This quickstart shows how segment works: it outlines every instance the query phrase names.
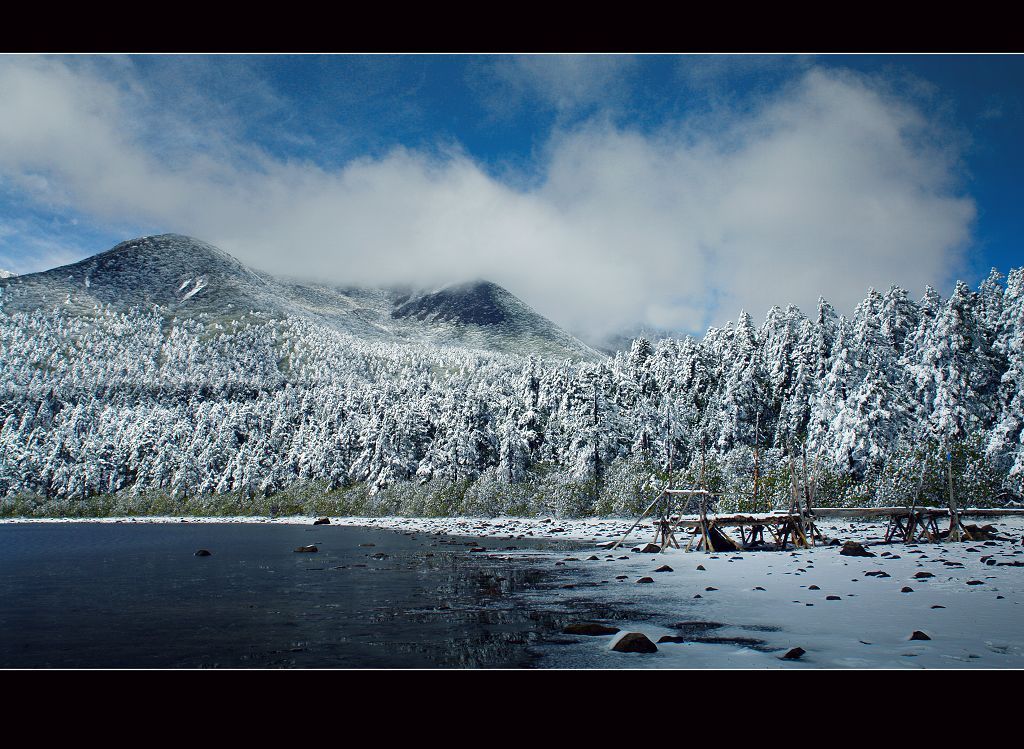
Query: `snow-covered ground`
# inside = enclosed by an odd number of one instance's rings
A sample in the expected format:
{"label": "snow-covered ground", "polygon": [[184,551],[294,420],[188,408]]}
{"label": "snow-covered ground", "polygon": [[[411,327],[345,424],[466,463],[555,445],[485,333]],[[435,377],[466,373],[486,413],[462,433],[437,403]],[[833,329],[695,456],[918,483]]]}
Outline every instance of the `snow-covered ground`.
{"label": "snow-covered ground", "polygon": [[[606,622],[623,630],[619,635],[599,637],[576,636],[548,649],[542,665],[565,667],[770,668],[981,668],[1024,667],[1024,578],[1024,517],[967,520],[980,525],[992,522],[1007,541],[983,541],[954,544],[880,544],[886,526],[878,522],[821,521],[817,524],[826,537],[863,542],[876,557],[844,557],[836,545],[791,552],[704,553],[669,550],[656,555],[630,552],[653,538],[653,527],[647,522],[635,531],[625,546],[610,552],[596,546],[623,534],[633,522],[629,519],[527,519],[521,518],[343,519],[339,522],[415,531],[476,536],[561,538],[596,542],[593,553],[553,554],[551,562],[572,575],[574,588],[532,593],[538,598],[558,597],[608,603],[609,609],[642,611],[643,617]],[[635,654],[611,652],[611,645],[626,632],[642,632],[655,642],[662,636],[683,636],[688,642],[659,644],[657,654]],[[783,660],[779,657],[796,646],[807,652],[798,660]],[[923,632],[931,640],[910,640],[915,631]],[[637,584],[641,577],[652,577],[653,583]],[[655,572],[664,564],[673,571]]]}
{"label": "snow-covered ground", "polygon": [[[788,552],[701,553],[669,550],[656,555],[629,551],[652,539],[653,527],[645,522],[614,553],[598,546],[620,536],[632,525],[632,519],[480,518],[331,518],[331,524],[389,528],[397,531],[492,538],[503,541],[519,538],[550,538],[594,543],[593,550],[545,553],[571,587],[525,593],[546,605],[600,602],[618,617],[607,622],[623,630],[619,635],[598,637],[572,636],[546,648],[541,665],[557,667],[782,668],[983,668],[1024,667],[1024,576],[1024,518],[969,519],[973,523],[993,522],[1006,541],[981,541],[953,544],[881,545],[884,523],[823,520],[817,524],[826,537],[863,542],[876,557],[843,557],[835,545]],[[101,518],[95,522],[158,522],[313,523],[313,517],[228,517],[206,518]],[[659,644],[657,654],[614,653],[610,646],[625,632],[642,632],[655,642],[664,635],[684,637],[685,642]],[[800,660],[780,660],[781,655],[795,646],[807,651]],[[539,553],[533,550],[489,552],[503,557]],[[929,636],[930,640],[910,640],[915,629]],[[637,584],[641,577],[652,577],[653,583]],[[2,522],[40,522],[12,518]],[[664,564],[673,571],[655,571]]]}

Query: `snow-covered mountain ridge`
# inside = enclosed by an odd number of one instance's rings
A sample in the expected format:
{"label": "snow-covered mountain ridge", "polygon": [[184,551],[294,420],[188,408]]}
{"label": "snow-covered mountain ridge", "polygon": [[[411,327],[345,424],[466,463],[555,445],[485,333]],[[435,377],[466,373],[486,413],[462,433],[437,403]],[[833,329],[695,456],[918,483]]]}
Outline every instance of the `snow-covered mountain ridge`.
{"label": "snow-covered mountain ridge", "polygon": [[371,341],[430,343],[545,357],[597,360],[601,355],[536,312],[501,287],[484,281],[451,286],[432,293],[399,288],[343,288],[282,279],[251,269],[227,253],[203,241],[179,235],[170,234],[133,239],[77,263],[0,282],[5,310],[12,312],[59,305],[69,311],[89,314],[98,305],[121,310],[158,305],[177,317],[204,315],[224,321],[252,311],[280,318],[290,315],[305,317]]}

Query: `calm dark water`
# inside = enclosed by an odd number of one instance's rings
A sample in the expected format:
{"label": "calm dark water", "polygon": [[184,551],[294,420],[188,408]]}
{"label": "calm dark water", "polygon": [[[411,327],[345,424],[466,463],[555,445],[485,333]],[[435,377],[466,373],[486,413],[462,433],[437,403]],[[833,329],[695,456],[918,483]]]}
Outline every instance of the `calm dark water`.
{"label": "calm dark water", "polygon": [[[138,668],[197,667],[530,667],[540,644],[557,641],[565,614],[544,609],[521,594],[564,584],[547,560],[527,554],[508,561],[468,552],[467,540],[352,527],[261,524],[30,523],[0,525],[0,667]],[[480,543],[494,550],[513,544],[524,550],[531,542],[484,539]],[[550,550],[574,548],[570,543],[532,542],[533,548]],[[316,554],[293,553],[295,546],[317,544]],[[211,550],[212,557],[194,557],[199,548]]]}

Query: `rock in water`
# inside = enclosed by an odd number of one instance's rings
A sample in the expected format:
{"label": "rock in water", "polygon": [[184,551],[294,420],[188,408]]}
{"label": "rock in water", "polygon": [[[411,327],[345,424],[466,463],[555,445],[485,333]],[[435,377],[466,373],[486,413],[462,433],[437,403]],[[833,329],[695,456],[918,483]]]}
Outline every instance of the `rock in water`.
{"label": "rock in water", "polygon": [[327,517],[323,517],[314,521],[313,525],[325,525],[330,524],[330,519]]}
{"label": "rock in water", "polygon": [[211,556],[211,552],[205,549],[198,549],[193,555],[199,557],[204,557]]}
{"label": "rock in water", "polygon": [[628,633],[613,644],[612,650],[619,652],[640,653],[652,653],[657,652],[658,648],[645,634],[635,633]]}
{"label": "rock in water", "polygon": [[307,546],[301,546],[294,549],[294,552],[299,553],[313,553],[318,552],[318,547],[315,545],[309,545]]}
{"label": "rock in water", "polygon": [[637,583],[646,584],[654,582],[653,578],[652,578],[648,576],[647,576],[639,578],[636,582]]}
{"label": "rock in water", "polygon": [[568,625],[562,630],[564,634],[568,634],[592,636],[600,636],[616,634],[620,631],[618,628],[607,626],[599,623],[585,622],[583,623],[574,623]]}
{"label": "rock in water", "polygon": [[795,647],[790,650],[781,657],[781,659],[785,659],[792,660],[800,659],[806,652],[805,650],[799,647]]}
{"label": "rock in water", "polygon": [[875,554],[867,551],[862,544],[854,541],[848,541],[843,544],[840,555],[852,556],[871,557],[876,556]]}
{"label": "rock in water", "polygon": [[916,629],[912,634],[909,639],[912,640],[931,640],[932,638],[925,633]]}

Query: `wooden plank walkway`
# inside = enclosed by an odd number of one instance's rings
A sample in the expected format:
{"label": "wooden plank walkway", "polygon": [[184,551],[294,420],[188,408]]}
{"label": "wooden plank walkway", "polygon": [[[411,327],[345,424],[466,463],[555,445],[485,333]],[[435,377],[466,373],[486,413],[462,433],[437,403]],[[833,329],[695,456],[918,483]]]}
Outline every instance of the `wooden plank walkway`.
{"label": "wooden plank walkway", "polygon": [[[846,507],[838,508],[820,507],[812,508],[811,513],[817,517],[851,517],[874,518],[887,518],[897,514],[905,516],[910,512],[909,507],[903,507]],[[958,510],[959,516],[980,517],[1017,516],[1024,516],[1024,508],[967,508]],[[949,517],[949,509],[940,507],[920,507],[913,510],[918,513],[933,514],[937,517]]]}

